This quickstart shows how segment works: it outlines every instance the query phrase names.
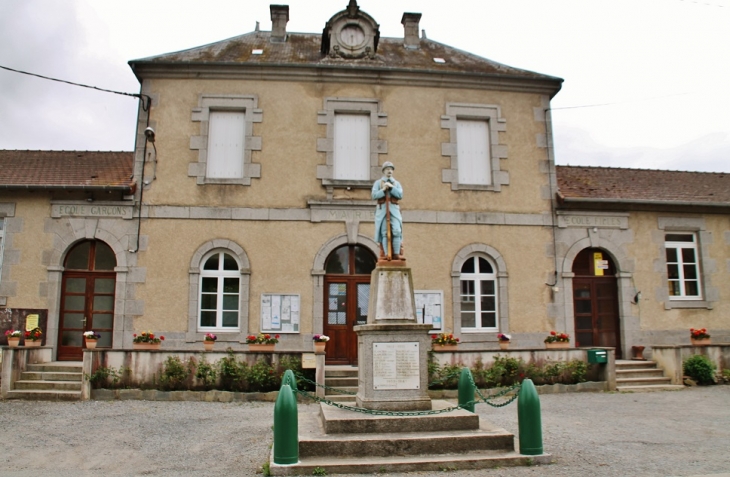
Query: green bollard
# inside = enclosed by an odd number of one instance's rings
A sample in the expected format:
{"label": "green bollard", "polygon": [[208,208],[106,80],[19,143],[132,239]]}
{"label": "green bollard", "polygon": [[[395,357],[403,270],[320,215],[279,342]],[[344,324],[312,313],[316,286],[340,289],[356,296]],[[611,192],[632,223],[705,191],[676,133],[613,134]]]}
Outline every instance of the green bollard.
{"label": "green bollard", "polygon": [[474,413],[475,409],[474,399],[475,395],[475,386],[470,369],[466,367],[464,367],[461,372],[458,384],[458,400],[459,406],[468,411]]}
{"label": "green bollard", "polygon": [[281,386],[274,408],[274,440],[273,459],[275,464],[284,465],[297,463],[299,459],[298,446],[298,422],[297,403],[295,394],[287,383]]}
{"label": "green bollard", "polygon": [[520,454],[527,455],[539,455],[544,453],[543,450],[540,403],[537,391],[531,379],[525,379],[522,383],[518,398],[518,418],[519,438]]}
{"label": "green bollard", "polygon": [[282,378],[282,385],[286,384],[290,385],[291,389],[296,393],[297,389],[297,383],[296,378],[293,371],[289,369],[287,369],[284,374]]}

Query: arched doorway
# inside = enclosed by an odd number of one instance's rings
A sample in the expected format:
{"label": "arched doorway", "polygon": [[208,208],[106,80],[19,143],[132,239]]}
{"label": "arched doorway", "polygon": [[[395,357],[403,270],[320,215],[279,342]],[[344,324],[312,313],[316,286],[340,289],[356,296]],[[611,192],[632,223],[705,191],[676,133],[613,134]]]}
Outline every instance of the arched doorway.
{"label": "arched doorway", "polygon": [[325,268],[324,309],[324,334],[332,338],[326,349],[326,363],[331,364],[357,364],[357,336],[353,330],[354,326],[366,324],[367,319],[370,289],[370,275],[376,264],[376,257],[369,249],[361,245],[344,245],[331,252],[326,261]]}
{"label": "arched doorway", "polygon": [[581,251],[576,257],[573,263],[572,270],[574,274],[573,283],[573,298],[575,325],[575,343],[576,347],[595,346],[616,347],[616,359],[621,358],[621,348],[619,318],[618,293],[615,263],[604,250],[596,248],[588,248]]}
{"label": "arched doorway", "polygon": [[95,240],[85,240],[73,246],[66,257],[62,279],[60,316],[59,321],[58,360],[82,361],[82,352],[84,345],[83,332],[93,330],[101,335],[97,347],[112,347],[112,340],[116,279],[116,258],[112,249],[103,242]]}

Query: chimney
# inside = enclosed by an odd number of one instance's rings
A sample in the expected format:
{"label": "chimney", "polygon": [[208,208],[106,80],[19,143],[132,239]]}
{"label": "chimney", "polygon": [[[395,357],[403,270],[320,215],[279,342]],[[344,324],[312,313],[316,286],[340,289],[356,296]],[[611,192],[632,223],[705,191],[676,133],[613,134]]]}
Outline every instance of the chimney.
{"label": "chimney", "polygon": [[404,26],[404,47],[411,49],[418,49],[420,45],[419,32],[419,24],[422,14],[420,13],[409,13],[407,12],[403,14],[401,22]]}
{"label": "chimney", "polygon": [[271,5],[270,7],[270,11],[272,23],[271,42],[286,42],[286,25],[289,19],[289,5]]}

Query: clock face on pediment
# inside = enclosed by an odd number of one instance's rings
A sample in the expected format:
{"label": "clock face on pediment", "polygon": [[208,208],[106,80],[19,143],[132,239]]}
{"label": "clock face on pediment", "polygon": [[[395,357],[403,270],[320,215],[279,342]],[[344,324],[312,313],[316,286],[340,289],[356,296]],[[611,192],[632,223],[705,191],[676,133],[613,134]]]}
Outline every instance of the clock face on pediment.
{"label": "clock face on pediment", "polygon": [[351,48],[355,48],[364,43],[365,39],[365,34],[363,30],[359,25],[353,24],[348,24],[341,29],[340,34],[340,41],[343,45]]}

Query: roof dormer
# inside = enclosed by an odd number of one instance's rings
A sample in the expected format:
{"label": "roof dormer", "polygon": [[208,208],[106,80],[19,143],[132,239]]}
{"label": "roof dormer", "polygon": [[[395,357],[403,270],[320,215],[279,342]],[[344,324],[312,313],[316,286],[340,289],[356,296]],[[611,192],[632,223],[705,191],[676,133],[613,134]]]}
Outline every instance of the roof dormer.
{"label": "roof dormer", "polygon": [[373,58],[377,50],[380,33],[379,26],[371,16],[360,10],[356,0],[350,0],[346,9],[334,15],[325,26],[322,37],[322,53],[334,57],[353,59],[368,57]]}

